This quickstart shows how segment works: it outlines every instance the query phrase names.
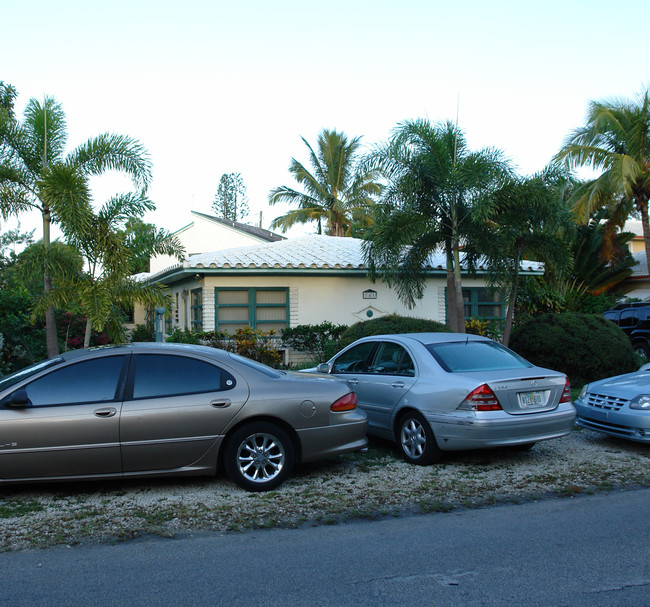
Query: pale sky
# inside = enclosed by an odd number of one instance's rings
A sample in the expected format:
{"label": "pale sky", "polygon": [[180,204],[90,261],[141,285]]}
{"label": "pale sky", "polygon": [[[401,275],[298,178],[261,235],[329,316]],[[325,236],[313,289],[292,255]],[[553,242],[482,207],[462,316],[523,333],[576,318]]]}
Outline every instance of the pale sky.
{"label": "pale sky", "polygon": [[[267,206],[268,192],[277,185],[295,186],[287,170],[292,157],[308,161],[301,135],[314,144],[321,128],[343,130],[349,137],[362,136],[366,146],[385,140],[398,122],[423,117],[435,122],[458,119],[472,149],[496,146],[514,161],[523,175],[538,171],[547,164],[571,129],[583,123],[588,100],[616,97],[633,97],[650,84],[650,64],[643,30],[650,17],[648,0],[632,0],[620,5],[600,0],[493,1],[339,0],[318,3],[290,0],[207,1],[91,0],[0,0],[3,25],[0,41],[0,79],[15,86],[19,95],[15,109],[20,116],[29,97],[55,96],[67,114],[70,148],[106,131],[137,137],[149,151],[153,164],[153,182],[148,194],[158,209],[144,219],[172,231],[189,222],[189,210],[209,213],[222,173],[240,172],[246,185],[254,224],[263,212],[263,228],[287,209]],[[98,204],[127,185],[106,177],[95,189]],[[41,238],[40,219],[23,217],[22,228],[37,227],[35,238]]]}

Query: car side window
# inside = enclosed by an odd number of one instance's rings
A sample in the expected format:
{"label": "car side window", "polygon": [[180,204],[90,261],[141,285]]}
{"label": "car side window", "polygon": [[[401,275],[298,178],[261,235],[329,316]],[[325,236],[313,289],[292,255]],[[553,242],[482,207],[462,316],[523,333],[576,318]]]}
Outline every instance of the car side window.
{"label": "car side window", "polygon": [[232,389],[235,385],[235,378],[228,372],[213,364],[186,356],[149,354],[140,354],[134,357],[134,365],[135,373],[133,383],[133,398],[138,399],[160,397],[175,396],[187,394],[215,392]]}
{"label": "car side window", "polygon": [[343,374],[350,373],[365,373],[369,372],[369,367],[370,357],[377,342],[364,342],[348,350],[339,356],[334,362],[332,368],[332,373],[339,373]]}
{"label": "car side window", "polygon": [[626,310],[621,313],[620,322],[619,326],[624,327],[633,327],[637,324],[639,319],[639,315],[638,310]]}
{"label": "car side window", "polygon": [[37,379],[25,386],[27,394],[32,406],[41,407],[68,404],[75,404],[109,402],[116,400],[119,381],[125,358],[122,354],[118,356],[108,356],[82,361],[68,365],[62,368],[58,367],[51,372]]}
{"label": "car side window", "polygon": [[388,342],[384,342],[380,346],[371,369],[371,372],[379,374],[409,376],[414,376],[414,365],[412,360],[405,348],[398,344]]}

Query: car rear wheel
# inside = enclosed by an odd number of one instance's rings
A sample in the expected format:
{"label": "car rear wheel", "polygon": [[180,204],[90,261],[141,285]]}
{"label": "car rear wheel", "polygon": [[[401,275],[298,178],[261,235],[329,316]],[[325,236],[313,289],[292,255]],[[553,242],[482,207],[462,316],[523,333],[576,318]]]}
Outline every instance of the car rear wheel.
{"label": "car rear wheel", "polygon": [[639,342],[634,342],[633,347],[635,352],[646,359],[650,359],[650,348],[646,342]]}
{"label": "car rear wheel", "polygon": [[289,474],[293,466],[295,457],[293,443],[285,431],[275,424],[268,422],[255,422],[246,425],[234,432],[227,441],[224,452],[224,467],[229,478],[244,489],[255,492],[271,490],[281,484]]}
{"label": "car rear wheel", "polygon": [[437,444],[429,423],[424,418],[422,415],[416,412],[409,412],[402,417],[399,424],[399,432],[398,437],[404,458],[407,462],[419,465],[427,465],[440,460],[443,455]]}

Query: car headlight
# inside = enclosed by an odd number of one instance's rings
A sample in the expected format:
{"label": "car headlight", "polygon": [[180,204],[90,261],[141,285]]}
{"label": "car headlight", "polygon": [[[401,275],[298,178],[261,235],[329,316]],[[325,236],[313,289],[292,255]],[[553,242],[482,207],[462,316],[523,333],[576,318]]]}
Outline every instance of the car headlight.
{"label": "car headlight", "polygon": [[650,410],[650,395],[645,394],[641,394],[631,400],[629,404],[629,408],[633,409],[644,410]]}
{"label": "car headlight", "polygon": [[578,399],[582,399],[586,397],[588,391],[589,385],[590,384],[585,384],[579,394]]}

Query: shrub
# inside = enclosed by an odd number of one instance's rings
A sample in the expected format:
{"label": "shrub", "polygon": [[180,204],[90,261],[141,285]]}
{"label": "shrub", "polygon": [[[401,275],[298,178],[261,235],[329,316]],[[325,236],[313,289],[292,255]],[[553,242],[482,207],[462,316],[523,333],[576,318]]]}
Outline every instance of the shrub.
{"label": "shrub", "polygon": [[478,335],[485,336],[497,341],[500,341],[503,334],[503,321],[494,319],[488,320],[473,317],[465,321],[465,328],[467,333]]}
{"label": "shrub", "polygon": [[30,312],[31,298],[29,292],[25,289],[3,285],[0,289],[0,376],[11,373],[47,357],[45,342],[45,331],[42,323],[32,324],[30,320]]}
{"label": "shrub", "polygon": [[166,342],[175,343],[196,344],[200,344],[200,339],[201,333],[194,333],[188,329],[184,329],[182,330],[176,327],[166,336],[165,340]]}
{"label": "shrub", "polygon": [[151,322],[144,324],[137,324],[131,332],[129,338],[129,342],[155,342],[155,333],[154,324]]}
{"label": "shrub", "polygon": [[450,332],[449,326],[432,320],[417,318],[400,316],[396,314],[392,314],[375,319],[359,322],[352,325],[341,334],[340,347],[344,347],[358,339],[366,336],[386,334],[433,332]]}
{"label": "shrub", "polygon": [[322,362],[330,359],[340,348],[340,338],[343,332],[348,328],[347,325],[336,325],[326,321],[317,325],[301,325],[291,328],[286,328],[282,330],[282,340],[288,346],[293,348],[298,351],[307,352],[313,362]]}
{"label": "shrub", "polygon": [[188,329],[175,328],[167,335],[166,342],[177,343],[196,344],[223,349],[272,366],[277,365],[281,362],[281,357],[277,347],[280,341],[273,330],[266,332],[248,327],[238,329],[233,336],[224,332],[202,332],[194,333]]}
{"label": "shrub", "polygon": [[236,347],[235,351],[242,356],[273,366],[280,363],[281,357],[273,342],[276,337],[275,330],[267,332],[249,327],[245,327],[237,330],[232,338]]}
{"label": "shrub", "polygon": [[599,315],[574,313],[545,314],[532,319],[519,326],[513,333],[509,344],[511,348],[534,364],[566,373],[573,385],[577,387],[594,380],[634,371],[636,367],[633,349],[625,333],[613,323]]}
{"label": "shrub", "polygon": [[[86,325],[86,318],[78,314],[74,314],[67,312],[56,311],[56,321],[59,344],[64,351],[84,348]],[[98,332],[92,329],[89,346],[102,346],[110,343],[110,339],[105,332]]]}

